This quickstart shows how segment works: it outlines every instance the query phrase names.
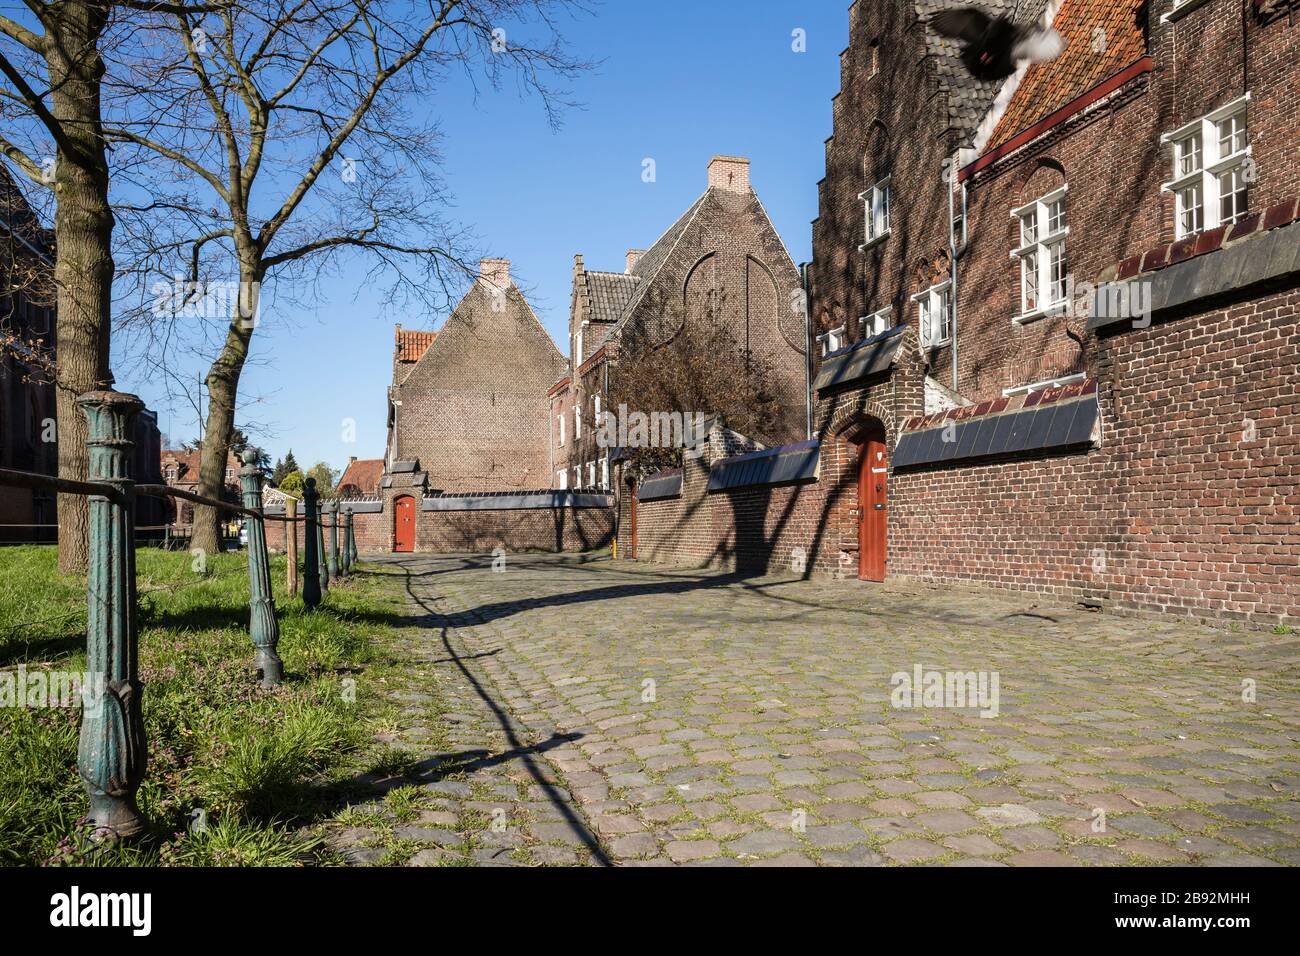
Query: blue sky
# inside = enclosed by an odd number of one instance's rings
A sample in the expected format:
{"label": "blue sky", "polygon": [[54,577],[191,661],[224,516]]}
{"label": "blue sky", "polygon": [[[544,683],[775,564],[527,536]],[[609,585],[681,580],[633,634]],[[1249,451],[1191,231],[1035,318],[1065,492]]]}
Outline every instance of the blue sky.
{"label": "blue sky", "polygon": [[[471,226],[491,253],[511,259],[517,280],[531,290],[530,302],[555,340],[564,350],[573,254],[582,253],[588,268],[622,271],[626,250],[650,245],[704,189],[708,159],[717,153],[750,157],[752,182],[797,263],[810,258],[811,222],[817,211],[817,182],[824,173],[824,140],[831,134],[831,99],[839,87],[838,55],[847,43],[847,0],[797,4],[788,0],[661,0],[655,3],[608,0],[592,16],[561,27],[576,57],[603,62],[570,86],[582,108],[566,111],[561,131],[550,130],[539,104],[508,83],[500,93],[482,88],[476,101],[465,88],[440,90],[434,98],[443,130],[444,171],[456,203],[449,215]],[[322,459],[339,468],[351,457],[382,457],[385,441],[385,391],[391,376],[394,325],[436,330],[446,316],[384,310],[359,273],[329,280],[322,307],[285,316],[264,315],[240,392],[263,399],[240,417],[268,424],[272,433],[255,437],[277,459],[290,447],[303,467]],[[192,408],[168,400],[162,390],[118,367],[118,388],[137,391],[159,415],[161,429],[177,443],[199,432]],[[792,30],[806,30],[807,52],[792,51]],[[657,182],[642,182],[642,162],[655,159]],[[344,420],[355,419],[355,442],[345,441]]]}

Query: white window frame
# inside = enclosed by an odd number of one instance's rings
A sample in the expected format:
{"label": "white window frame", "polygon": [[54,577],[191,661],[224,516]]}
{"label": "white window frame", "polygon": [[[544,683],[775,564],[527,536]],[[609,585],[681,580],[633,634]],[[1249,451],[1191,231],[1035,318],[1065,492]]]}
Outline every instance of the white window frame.
{"label": "white window frame", "polygon": [[1160,21],[1164,23],[1176,21],[1186,14],[1208,2],[1208,0],[1174,0],[1174,4],[1172,8],[1160,17]]}
{"label": "white window frame", "polygon": [[608,491],[609,487],[609,459],[605,458],[601,460],[601,466],[600,489]]}
{"label": "white window frame", "polygon": [[587,486],[593,488],[597,487],[596,476],[596,461],[589,461],[587,464]]}
{"label": "white window frame", "polygon": [[818,336],[817,341],[821,348],[821,353],[823,357],[843,348],[846,340],[846,327],[842,325]]}
{"label": "white window frame", "polygon": [[859,194],[858,199],[864,203],[864,242],[859,247],[859,251],[863,251],[885,240],[891,232],[891,176],[886,176],[870,188]]}
{"label": "white window frame", "polygon": [[[1240,190],[1246,194],[1242,210],[1227,219],[1222,214],[1220,180],[1222,176],[1243,172],[1252,160],[1252,150],[1249,139],[1248,107],[1251,97],[1247,94],[1179,128],[1162,135],[1160,142],[1170,148],[1172,179],[1162,184],[1162,190],[1173,194],[1175,198],[1175,235],[1177,239],[1239,220],[1248,213],[1249,181]],[[1226,152],[1221,148],[1219,125],[1238,118],[1242,121],[1241,135],[1244,146]],[[1199,188],[1201,216],[1196,228],[1189,228],[1186,219],[1185,194]],[[1198,140],[1197,166],[1183,170],[1181,144]]]}
{"label": "white window frame", "polygon": [[560,490],[567,490],[568,486],[568,470],[567,469],[562,469],[557,472],[558,482],[558,486]]}
{"label": "white window frame", "polygon": [[558,445],[562,447],[566,444],[566,416],[562,413],[557,416],[559,431]]}
{"label": "white window frame", "polygon": [[581,402],[574,405],[574,436],[575,442],[581,438]]}
{"label": "white window frame", "polygon": [[582,488],[581,478],[582,472],[581,465],[573,465],[574,479],[574,490],[581,490]]}
{"label": "white window frame", "polygon": [[1002,393],[1003,397],[1008,397],[1025,394],[1049,388],[1055,388],[1084,381],[1087,377],[1087,373],[1077,373],[1054,379],[1044,380],[1016,387],[1004,389]]}
{"label": "white window frame", "polygon": [[860,325],[863,330],[863,339],[868,339],[887,331],[892,327],[892,307],[888,306],[860,318]]}
{"label": "white window frame", "polygon": [[593,395],[594,411],[594,420],[597,425],[599,425],[601,410],[601,398],[599,394]]}
{"label": "white window frame", "polygon": [[[1063,185],[1034,201],[1011,211],[1011,217],[1017,221],[1020,237],[1019,246],[1011,251],[1011,258],[1017,261],[1021,271],[1020,286],[1021,301],[1014,323],[1021,324],[1064,311],[1068,306],[1068,205],[1068,185]],[[1053,250],[1059,247],[1062,266],[1059,281],[1053,275]],[[1052,223],[1052,207],[1058,202],[1062,204],[1059,225]],[[1034,296],[1031,304],[1029,279],[1032,275]],[[1033,224],[1032,230],[1026,228],[1031,219]],[[1056,284],[1058,295],[1051,295]]]}
{"label": "white window frame", "polygon": [[[918,325],[918,335],[921,347],[926,349],[942,347],[951,341],[952,323],[951,280],[945,280],[910,298],[917,305]],[[947,304],[946,336],[936,339],[932,325],[932,319],[936,309],[942,310],[945,300]]]}

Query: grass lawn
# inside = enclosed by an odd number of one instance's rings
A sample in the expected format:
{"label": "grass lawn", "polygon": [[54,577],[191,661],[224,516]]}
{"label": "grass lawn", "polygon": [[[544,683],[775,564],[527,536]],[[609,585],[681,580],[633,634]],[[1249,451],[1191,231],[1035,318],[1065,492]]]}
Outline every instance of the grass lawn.
{"label": "grass lawn", "polygon": [[[293,865],[336,862],[317,837],[307,836],[339,811],[350,780],[372,768],[372,739],[393,721],[381,696],[365,692],[396,664],[385,652],[386,640],[401,628],[402,597],[394,577],[364,571],[331,589],[320,610],[310,614],[284,594],[285,558],[271,558],[286,682],[274,690],[263,690],[256,679],[248,630],[248,570],[244,552],[209,558],[205,575],[194,572],[189,554],[142,549],[137,553],[141,674],[150,759],[138,803],[153,827],[149,837],[130,846],[94,844],[80,818],[88,805],[76,765],[80,708],[0,708],[0,865]],[[53,546],[0,547],[0,670],[85,670],[86,591],[82,579],[58,574]]]}

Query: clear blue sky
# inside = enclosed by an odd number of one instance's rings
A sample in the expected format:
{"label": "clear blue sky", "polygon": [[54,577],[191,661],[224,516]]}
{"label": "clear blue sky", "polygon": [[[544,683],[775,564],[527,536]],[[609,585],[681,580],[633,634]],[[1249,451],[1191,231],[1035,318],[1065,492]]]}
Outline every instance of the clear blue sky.
{"label": "clear blue sky", "polygon": [[[583,253],[588,268],[622,271],[626,250],[650,245],[705,188],[707,160],[714,154],[747,155],[753,184],[797,263],[810,258],[811,222],[817,211],[816,184],[824,172],[824,140],[831,134],[831,100],[839,85],[838,55],[847,43],[847,0],[743,0],[662,0],[654,3],[608,0],[589,18],[562,26],[575,56],[604,62],[571,86],[583,108],[566,112],[562,130],[551,132],[539,104],[508,85],[499,93],[484,88],[476,101],[464,91],[440,90],[435,100],[444,134],[445,172],[457,205],[450,215],[471,226],[492,254],[510,258],[518,281],[532,289],[532,306],[564,352],[573,254]],[[254,436],[276,459],[290,448],[304,468],[320,459],[340,468],[350,457],[382,458],[385,442],[385,392],[391,376],[394,325],[436,330],[445,315],[387,313],[358,276],[330,281],[323,308],[262,322],[253,340],[253,364],[245,372],[241,393],[266,397],[240,418],[268,423],[274,434]],[[198,433],[193,411],[133,376],[131,369],[117,368],[118,388],[137,391],[159,415],[161,429],[177,443]],[[806,30],[807,53],[792,52],[792,30]],[[657,162],[657,183],[642,182],[643,159]],[[356,420],[356,442],[345,442],[343,420]]]}

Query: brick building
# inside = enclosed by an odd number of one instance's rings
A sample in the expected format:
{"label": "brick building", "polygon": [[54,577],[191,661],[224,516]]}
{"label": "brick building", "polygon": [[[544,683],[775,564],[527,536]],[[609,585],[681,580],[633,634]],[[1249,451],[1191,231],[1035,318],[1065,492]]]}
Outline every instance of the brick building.
{"label": "brick building", "polygon": [[[0,166],[0,337],[8,344],[0,350],[0,467],[47,475],[57,475],[58,457],[55,390],[52,365],[57,362],[57,330],[53,280],[54,233],[44,228],[8,172]],[[43,491],[0,486],[0,542],[53,542],[57,540],[57,512],[55,495]],[[132,475],[138,483],[159,483],[158,459],[161,440],[156,413],[146,409],[135,418]],[[149,528],[162,523],[165,506],[160,500],[141,497],[137,503],[136,525]]]}
{"label": "brick building", "polygon": [[[0,467],[53,475],[57,470],[57,452],[52,425],[56,415],[54,386],[35,354],[53,348],[55,312],[52,294],[53,260],[53,234],[43,227],[6,170],[0,166],[0,335],[12,344],[0,350]],[[45,492],[0,486],[0,541],[55,541],[57,522],[55,496]]]}
{"label": "brick building", "polygon": [[[554,487],[611,490],[610,461],[615,449],[600,446],[595,426],[604,412],[612,412],[610,381],[634,341],[658,351],[695,323],[720,322],[725,326],[734,354],[710,356],[708,360],[739,369],[749,356],[769,368],[781,411],[771,434],[752,436],[759,441],[778,444],[806,437],[806,329],[800,302],[801,276],[750,183],[750,160],[719,155],[708,163],[706,189],[648,250],[630,250],[623,272],[588,271],[581,255],[575,255],[569,329],[570,369],[550,390],[550,437]],[[633,409],[629,411],[713,415],[724,409]]]}
{"label": "brick building", "polygon": [[[159,463],[162,481],[169,486],[192,493],[198,493],[201,452],[197,450],[180,449],[176,450],[162,450],[156,459]],[[233,451],[228,450],[220,498],[234,504],[242,504],[242,494],[239,477],[242,465]],[[168,499],[168,520],[174,525],[187,527],[193,524],[194,504],[180,499]]]}
{"label": "brick building", "polygon": [[417,461],[433,489],[482,491],[541,488],[549,486],[550,462],[546,439],[547,391],[565,367],[563,358],[512,278],[508,259],[484,259],[477,279],[436,334],[399,331],[389,406],[388,464]]}
{"label": "brick building", "polygon": [[[927,17],[954,3],[882,0],[853,6],[814,236],[809,305],[816,324],[815,449],[770,449],[738,473],[723,460],[701,461],[668,497],[657,488],[638,498],[640,530],[667,554],[758,569],[792,567],[877,580],[890,576],[1003,585],[1119,609],[1276,624],[1300,614],[1299,435],[1294,371],[1300,364],[1297,115],[1300,99],[1300,36],[1291,24],[1293,2],[1213,0],[1064,0],[985,3],[995,11],[1053,24],[1067,42],[1062,56],[991,84],[969,79],[953,43],[934,34]],[[694,547],[667,547],[661,522],[692,514]]]}
{"label": "brick building", "polygon": [[379,491],[384,472],[384,459],[370,459],[364,460],[352,457],[337,484],[336,489],[337,495],[346,498],[367,497],[377,495]]}

